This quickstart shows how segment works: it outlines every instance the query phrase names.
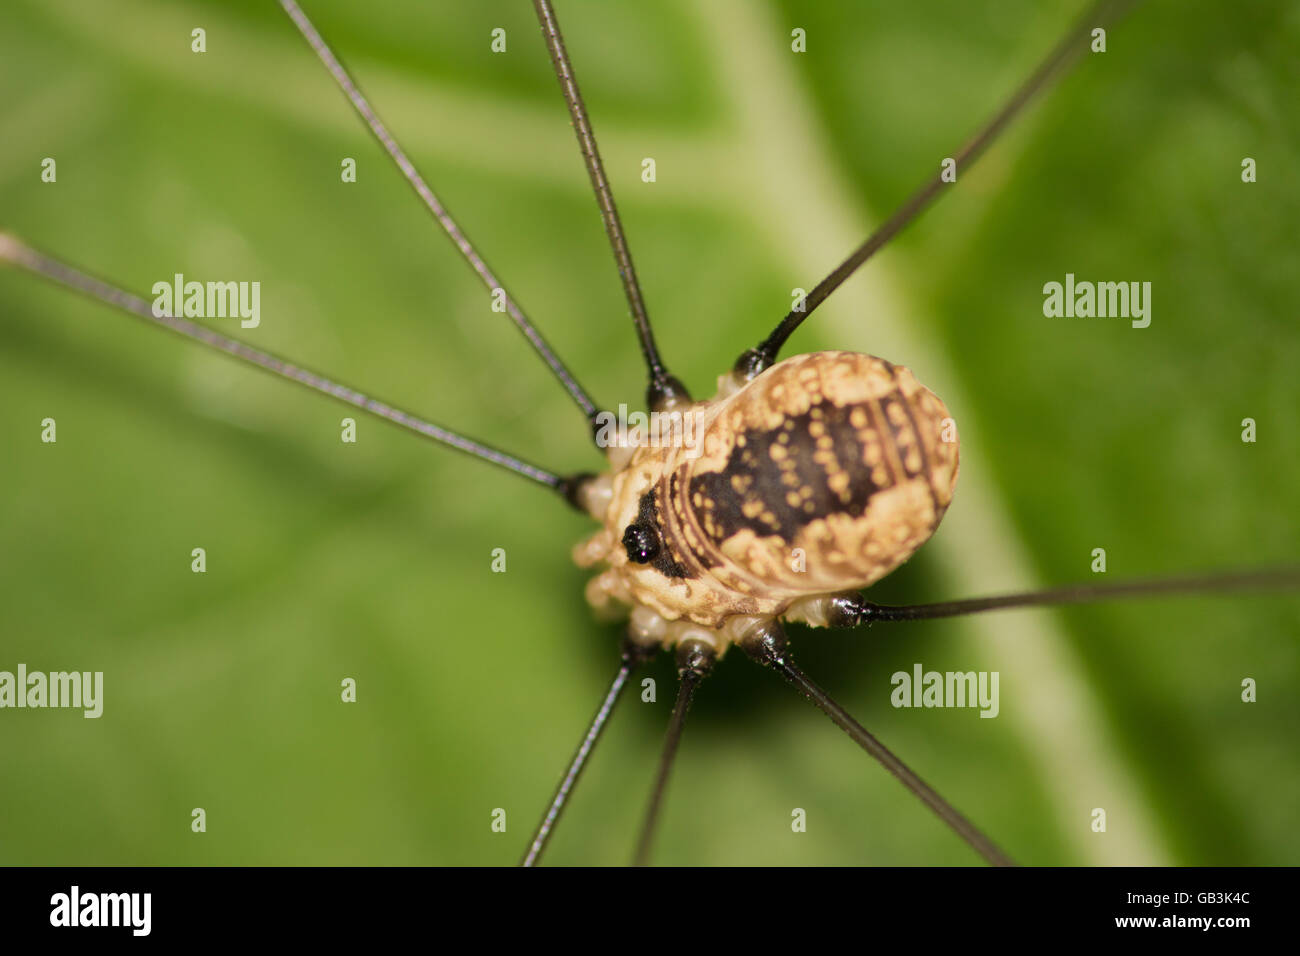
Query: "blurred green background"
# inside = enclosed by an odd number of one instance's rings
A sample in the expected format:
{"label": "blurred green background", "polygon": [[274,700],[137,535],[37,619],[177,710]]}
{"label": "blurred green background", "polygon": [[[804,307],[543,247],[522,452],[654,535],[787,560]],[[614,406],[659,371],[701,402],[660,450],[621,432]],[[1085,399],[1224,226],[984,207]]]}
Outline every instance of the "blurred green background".
{"label": "blurred green background", "polygon": [[[502,864],[516,861],[614,666],[618,630],[592,622],[568,551],[591,525],[523,482],[364,419],[356,446],[338,441],[343,408],[9,269],[0,271],[0,669],[105,671],[105,712],[0,711],[0,861],[7,863]],[[927,214],[815,315],[791,348],[857,348],[906,365],[945,399],[962,427],[962,474],[954,507],[933,543],[875,592],[880,601],[935,600],[1090,579],[1091,549],[1107,548],[1110,578],[1282,562],[1300,557],[1300,344],[1294,224],[1300,219],[1300,6],[1149,2],[1126,20]],[[170,275],[261,281],[263,323],[250,340],[559,471],[597,468],[577,412],[485,296],[274,2],[9,0],[0,12],[0,227],[141,294]],[[698,395],[879,221],[1017,85],[1083,7],[1078,3],[617,3],[564,0],[559,9],[667,361]],[[1300,608],[1294,596],[1170,599],[874,629],[868,634],[795,633],[799,659],[873,731],[1018,859],[1028,863],[1298,863]],[[643,376],[615,271],[530,4],[308,1],[305,6],[451,211],[600,403],[640,402]],[[675,774],[656,858],[663,863],[975,863],[975,855],[778,679],[731,655],[699,696]],[[549,853],[554,864],[627,861],[672,697],[672,671],[660,660],[658,703],[630,699],[616,716]],[[1043,318],[1041,286],[1065,276],[1153,282],[1153,324]],[[891,708],[889,675],[919,662],[929,669],[999,671],[1002,714]],[[339,182],[343,156],[357,158],[359,182]],[[39,443],[44,417],[58,419],[58,444]],[[190,573],[190,550],[207,548],[208,573]],[[358,680],[358,703],[338,701],[343,677]],[[57,158],[58,184],[38,181],[45,156]],[[1258,160],[1258,183],[1240,182],[1242,157]],[[1240,703],[1242,678],[1258,680],[1258,703]],[[507,549],[508,573],[490,573],[491,549]],[[208,833],[190,832],[191,808],[207,809]],[[1257,419],[1259,442],[1240,442],[1242,418]],[[192,28],[207,29],[207,53],[189,52]],[[790,52],[792,28],[807,30],[808,53]],[[1092,808],[1108,810],[1107,833],[1090,831]],[[507,53],[489,52],[494,27],[507,30]],[[639,181],[645,156],[657,159],[658,182]],[[808,811],[807,833],[790,832],[794,807]],[[489,829],[496,807],[507,810],[507,833]]]}

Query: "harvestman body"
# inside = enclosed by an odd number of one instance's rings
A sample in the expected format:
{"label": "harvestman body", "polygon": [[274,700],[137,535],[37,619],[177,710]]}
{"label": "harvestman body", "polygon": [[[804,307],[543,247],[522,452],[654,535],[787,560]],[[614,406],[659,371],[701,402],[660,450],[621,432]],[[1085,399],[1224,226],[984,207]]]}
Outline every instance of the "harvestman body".
{"label": "harvestman body", "polygon": [[783,360],[744,385],[724,375],[719,398],[687,407],[685,433],[700,435],[699,447],[643,445],[612,456],[627,463],[583,489],[583,505],[606,526],[574,551],[581,567],[604,561],[610,567],[591,582],[586,595],[599,611],[618,604],[632,608],[633,639],[672,648],[686,640],[703,641],[717,654],[774,618],[823,625],[836,622],[835,593],[863,589],[899,566],[933,533],[951,500],[957,472],[955,429],[942,402],[905,369],[878,358],[847,352],[823,352]]}
{"label": "harvestman body", "polygon": [[[148,302],[0,233],[0,259],[548,487],[601,523],[600,529],[574,550],[578,564],[599,570],[586,591],[596,611],[630,618],[618,670],[522,861],[537,862],[632,670],[662,648],[675,648],[681,681],[635,860],[646,863],[666,783],[695,687],[732,643],[782,675],[992,864],[1010,863],[1006,855],[806,676],[790,657],[782,621],[848,628],[864,623],[954,616],[1005,608],[1078,602],[1110,597],[1300,586],[1300,570],[1289,568],[1079,587],[903,607],[876,606],[858,593],[906,561],[933,533],[951,501],[959,464],[955,428],[943,403],[904,368],[882,359],[848,352],[822,352],[776,361],[783,343],[814,308],[939,195],[945,182],[937,173],[783,319],[766,339],[741,355],[712,400],[694,402],[660,359],[617,211],[550,0],[533,0],[608,233],[649,374],[646,403],[654,411],[680,413],[699,444],[655,444],[637,435],[605,450],[611,471],[563,477],[184,318],[155,312]],[[279,2],[442,228],[567,391],[597,436],[600,412],[435,196],[295,0]],[[1112,22],[1127,2],[1102,0],[1088,12],[1008,101],[953,157],[960,168],[975,160],[1018,112],[1084,49],[1092,29]]]}

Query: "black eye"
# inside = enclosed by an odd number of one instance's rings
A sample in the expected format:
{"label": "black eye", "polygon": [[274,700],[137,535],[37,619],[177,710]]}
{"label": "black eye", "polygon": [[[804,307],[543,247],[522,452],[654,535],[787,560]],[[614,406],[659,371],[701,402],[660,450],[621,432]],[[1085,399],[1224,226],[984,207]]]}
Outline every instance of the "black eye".
{"label": "black eye", "polygon": [[622,543],[626,550],[629,561],[643,564],[651,562],[659,552],[660,544],[658,537],[653,529],[645,525],[635,523],[628,526],[622,538]]}

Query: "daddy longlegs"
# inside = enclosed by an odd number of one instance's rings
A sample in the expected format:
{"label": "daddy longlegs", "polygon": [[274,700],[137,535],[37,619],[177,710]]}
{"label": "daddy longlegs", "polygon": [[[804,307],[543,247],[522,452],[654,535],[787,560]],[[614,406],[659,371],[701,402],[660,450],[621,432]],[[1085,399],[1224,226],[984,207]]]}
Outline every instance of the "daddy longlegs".
{"label": "daddy longlegs", "polygon": [[[89,291],[82,280],[75,277],[58,261],[11,237],[4,246],[5,258],[55,280]],[[1217,582],[1221,586],[1233,587],[1243,584],[1255,586],[1280,585],[1294,586],[1296,579],[1294,572],[1283,571],[1261,574],[1253,574],[1245,577],[1221,576],[1212,580],[1196,578],[1184,581],[1181,590],[1199,590]],[[1081,39],[1084,35],[1076,30],[1072,32],[1069,44],[1061,47],[1046,61],[1055,66],[1046,74],[1036,75],[1024,89],[1036,92],[1043,88],[1044,83],[1065,64],[1067,50],[1072,54],[1080,54]],[[897,219],[889,220],[875,235],[887,238],[894,232],[895,224],[900,227],[910,221],[919,209],[919,204],[905,206]],[[1081,23],[1084,30],[1089,32],[1098,21],[1109,25],[1115,11],[1111,10],[1109,4],[1090,12]],[[593,403],[584,404],[582,393],[571,377],[566,377],[568,392],[578,401],[580,409],[585,413],[595,412],[597,406]],[[559,487],[559,483],[554,474],[534,469],[529,475],[552,487]],[[299,25],[310,38],[314,32],[306,26],[305,16],[293,3],[286,3]],[[949,187],[936,178],[930,181],[932,185],[920,194],[931,199],[940,191]],[[957,153],[958,168],[964,172],[976,155],[972,152]],[[801,635],[796,645],[802,654],[804,647],[812,641],[821,639],[826,635],[820,634]],[[663,390],[665,378],[651,374],[651,386]],[[816,308],[822,297],[815,288],[809,300],[810,307]],[[538,6],[540,13],[553,19],[555,13],[549,10],[549,5],[541,2]],[[644,347],[648,339],[648,323],[638,323],[642,331],[641,338]],[[635,305],[635,299],[629,294],[634,315],[644,315],[644,311]],[[915,362],[902,355],[889,355],[889,357],[915,365]],[[553,369],[558,366],[558,361],[548,352],[545,353]],[[499,285],[494,276],[487,276],[488,287]],[[430,433],[426,427],[424,432],[436,438],[449,437],[442,433]],[[1103,591],[1111,589],[1122,590],[1123,586],[1107,585],[1102,586]],[[867,255],[876,247],[874,242],[865,247]],[[630,275],[630,268],[625,266],[622,271],[625,276]],[[571,109],[575,104],[574,97],[570,94],[569,101]],[[522,806],[511,811],[516,814],[523,812]],[[1012,109],[1019,106],[1018,100],[1012,100]],[[882,625],[873,632],[873,637],[879,635]],[[645,351],[653,357],[653,350],[646,346]],[[999,124],[986,128],[996,132]],[[838,281],[828,280],[830,286],[838,285]],[[974,819],[980,820],[978,814],[971,814]],[[680,786],[680,781],[674,781],[674,787]],[[958,508],[962,499],[959,491]],[[837,279],[842,280],[846,275],[839,275]],[[690,747],[689,736],[685,746]],[[922,774],[928,778],[934,775]],[[656,396],[652,391],[651,400]],[[611,232],[619,233],[611,227]],[[1058,600],[1064,596],[1057,594]],[[106,290],[98,287],[101,293]],[[978,137],[974,142],[979,145]],[[656,367],[652,361],[652,370]],[[110,298],[117,294],[110,293]],[[801,318],[808,313],[801,313]],[[998,832],[990,827],[991,832]]]}

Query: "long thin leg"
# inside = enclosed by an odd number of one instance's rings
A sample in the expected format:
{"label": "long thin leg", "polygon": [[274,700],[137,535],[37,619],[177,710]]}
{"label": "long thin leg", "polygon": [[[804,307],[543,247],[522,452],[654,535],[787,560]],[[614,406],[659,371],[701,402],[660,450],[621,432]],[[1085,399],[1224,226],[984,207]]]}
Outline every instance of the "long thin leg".
{"label": "long thin leg", "polygon": [[288,361],[180,317],[156,313],[148,302],[26,245],[9,235],[0,232],[0,262],[12,263],[56,284],[88,296],[233,357],[408,429],[424,437],[544,485],[562,494],[577,508],[574,489],[586,476],[565,478],[380,401]]}
{"label": "long thin leg", "polygon": [[417,194],[491,293],[501,290],[507,313],[584,414],[594,431],[597,426],[597,410],[593,402],[503,286],[430,188],[361,92],[354,81],[295,0],[280,0],[281,5],[328,70],[376,139],[388,153]]}
{"label": "long thin leg", "polygon": [[588,759],[600,738],[614,707],[620,698],[628,680],[634,669],[653,655],[655,651],[625,639],[622,649],[620,665],[606,694],[595,714],[583,739],[576,751],[520,864],[524,867],[531,867],[537,864],[579,779]]}
{"label": "long thin leg", "polygon": [[[790,311],[767,338],[754,348],[742,353],[735,365],[735,372],[746,378],[752,378],[774,363],[785,341],[816,308],[857,269],[919,215],[943,189],[945,184],[940,169],[914,193],[861,245],[806,296],[799,309]],[[953,155],[958,170],[965,171],[1028,104],[1088,46],[1093,28],[1108,26],[1137,0],[1099,0],[1067,34],[1002,108]]]}
{"label": "long thin leg", "polygon": [[685,387],[666,370],[659,355],[633,263],[609,182],[605,174],[593,130],[564,44],[560,27],[550,0],[533,0],[534,5],[592,185],[623,285],[649,374],[647,401],[652,411],[673,400],[690,400]]}
{"label": "long thin leg", "polygon": [[980,598],[902,606],[879,605],[868,601],[860,595],[847,595],[836,598],[828,622],[832,627],[850,627],[881,621],[917,620],[959,616],[1010,608],[1075,604],[1115,598],[1129,598],[1176,594],[1233,593],[1247,591],[1300,589],[1300,567],[1275,568],[1199,574],[1162,579],[1151,579],[1091,585],[1080,585]]}
{"label": "long thin leg", "polygon": [[634,858],[634,866],[648,865],[653,841],[667,785],[684,728],[684,723],[698,685],[710,672],[717,657],[712,648],[698,642],[686,642],[678,647],[679,686],[654,783],[644,819]]}
{"label": "long thin leg", "polygon": [[743,649],[756,661],[775,670],[849,735],[851,739],[880,763],[989,863],[998,866],[1016,865],[1003,851],[852,717],[794,663],[789,654],[784,635],[778,627],[772,626],[742,643]]}

